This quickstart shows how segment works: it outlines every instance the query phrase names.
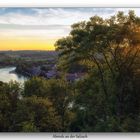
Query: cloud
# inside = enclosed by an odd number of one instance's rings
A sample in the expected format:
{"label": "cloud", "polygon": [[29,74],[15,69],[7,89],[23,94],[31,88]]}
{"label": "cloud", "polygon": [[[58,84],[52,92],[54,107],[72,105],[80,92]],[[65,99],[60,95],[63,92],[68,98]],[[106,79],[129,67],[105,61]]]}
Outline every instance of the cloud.
{"label": "cloud", "polygon": [[16,13],[23,14],[27,14],[34,15],[36,13],[33,8],[18,8],[14,7],[16,8],[0,8],[0,15],[5,15],[11,13]]}
{"label": "cloud", "polygon": [[115,14],[119,11],[123,11],[127,14],[130,9],[135,10],[136,14],[140,16],[140,8],[0,8],[0,37],[7,37],[28,38],[33,37],[38,38],[36,37],[43,38],[56,38],[68,35],[68,34],[70,30],[70,25],[76,22],[86,20],[95,15],[98,15],[104,17],[102,18],[107,18]]}
{"label": "cloud", "polygon": [[[128,9],[122,8],[0,8],[0,23],[9,24],[29,25],[50,25],[54,24],[65,25],[70,25],[78,21],[84,20],[88,20],[91,16],[98,15],[104,17],[108,17],[114,14],[120,9],[123,11],[128,11]],[[138,9],[135,10],[138,11],[140,10]],[[138,13],[140,12],[136,12]]]}
{"label": "cloud", "polygon": [[97,15],[101,16],[105,18],[115,14],[118,12],[116,11],[123,11],[126,13],[127,13],[129,9],[134,9],[136,12],[136,14],[140,15],[140,10],[137,8],[0,8],[0,23],[7,24],[32,25],[55,25],[53,24],[62,25],[70,25],[76,22],[83,20],[87,20],[92,16]]}
{"label": "cloud", "polygon": [[58,38],[63,37],[70,32],[70,26],[60,25],[42,25],[44,26],[36,25],[25,25],[27,26],[20,25],[8,24],[10,25],[0,24],[0,38],[4,38],[11,39],[9,38],[13,39],[11,38],[22,39],[20,38],[29,39],[27,38],[31,39],[31,38],[44,40],[44,39],[48,40],[46,39],[54,39]]}

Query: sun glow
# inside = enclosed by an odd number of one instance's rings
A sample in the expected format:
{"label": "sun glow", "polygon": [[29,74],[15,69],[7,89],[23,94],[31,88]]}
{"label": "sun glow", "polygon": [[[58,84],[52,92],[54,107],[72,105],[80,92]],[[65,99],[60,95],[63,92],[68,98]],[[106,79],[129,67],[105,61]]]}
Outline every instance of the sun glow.
{"label": "sun glow", "polygon": [[124,11],[125,15],[130,10],[134,10],[137,15],[140,15],[140,9],[138,8],[94,8],[90,7],[92,8],[0,8],[0,50],[53,50],[55,49],[54,44],[56,40],[66,36],[70,33],[72,24],[81,21],[85,21],[89,20],[89,18],[95,15],[102,16],[100,17],[107,18],[114,15],[115,14],[119,11]]}
{"label": "sun glow", "polygon": [[54,46],[55,40],[43,40],[27,39],[20,40],[18,39],[0,39],[0,50],[54,50]]}

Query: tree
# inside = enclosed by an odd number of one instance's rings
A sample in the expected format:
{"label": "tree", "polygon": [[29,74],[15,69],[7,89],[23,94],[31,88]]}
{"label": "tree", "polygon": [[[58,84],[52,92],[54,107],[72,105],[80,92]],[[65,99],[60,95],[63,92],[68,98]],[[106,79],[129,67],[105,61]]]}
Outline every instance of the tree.
{"label": "tree", "polygon": [[53,106],[52,102],[45,98],[33,96],[31,97],[27,97],[21,100],[18,104],[17,110],[14,115],[15,126],[14,126],[16,133],[17,131],[24,132],[22,131],[29,132],[39,131],[42,132],[57,132],[61,131],[61,119],[57,112]]}
{"label": "tree", "polygon": [[30,97],[34,95],[38,96],[36,97],[41,97],[48,98],[52,103],[54,107],[58,113],[61,117],[61,122],[62,130],[64,131],[68,131],[65,129],[67,129],[70,123],[72,118],[73,118],[73,114],[70,107],[68,106],[72,103],[73,93],[71,90],[71,88],[67,81],[60,79],[53,79],[47,80],[43,78],[34,77],[29,80],[25,82],[24,95],[26,97]]}
{"label": "tree", "polygon": [[8,82],[10,83],[4,83],[0,82],[0,101],[1,99],[0,106],[0,131],[5,132],[9,131],[13,131],[12,128],[13,122],[14,124],[13,119],[13,114],[16,110],[18,101],[19,101],[19,97],[21,92],[21,88],[19,84],[19,83],[12,81]]}
{"label": "tree", "polygon": [[70,33],[67,37],[61,39],[56,42],[56,48],[59,52],[60,60],[63,65],[76,62],[82,64],[86,64],[89,70],[88,73],[90,75],[87,80],[83,81],[82,85],[78,87],[77,100],[76,98],[75,106],[79,105],[78,112],[79,112],[81,106],[85,108],[81,111],[85,111],[86,116],[85,119],[85,127],[93,123],[95,126],[90,129],[92,131],[98,131],[102,128],[95,129],[96,123],[92,120],[89,119],[89,118],[97,120],[97,124],[99,122],[103,124],[107,127],[106,131],[110,131],[110,129],[107,122],[110,120],[118,122],[120,122],[120,128],[117,128],[118,131],[123,131],[121,128],[121,122],[125,121],[128,115],[131,119],[132,116],[139,117],[139,112],[140,106],[139,101],[140,97],[138,93],[139,89],[136,85],[137,82],[136,73],[138,74],[139,68],[140,66],[138,62],[139,58],[140,46],[139,48],[140,41],[139,37],[140,33],[140,18],[135,16],[134,12],[130,11],[128,15],[126,15],[122,12],[118,12],[118,14],[108,19],[104,19],[97,16],[91,17],[89,21],[85,22],[80,22],[72,25],[72,29]]}
{"label": "tree", "polygon": [[33,95],[35,95],[41,97],[47,96],[46,93],[47,95],[46,88],[47,90],[46,85],[46,80],[43,78],[34,77],[30,79],[26,81],[25,80],[24,87],[24,91],[23,96],[29,97]]}
{"label": "tree", "polygon": [[72,93],[72,85],[69,84],[66,80],[60,79],[50,79],[52,80],[47,80],[46,83],[46,91],[48,94],[48,98],[52,101],[54,106],[58,112],[59,115],[61,116],[62,124],[61,124],[63,129],[61,130],[64,131],[68,131],[68,128],[74,117],[74,114],[71,109],[70,104],[72,104],[74,93],[73,91]]}

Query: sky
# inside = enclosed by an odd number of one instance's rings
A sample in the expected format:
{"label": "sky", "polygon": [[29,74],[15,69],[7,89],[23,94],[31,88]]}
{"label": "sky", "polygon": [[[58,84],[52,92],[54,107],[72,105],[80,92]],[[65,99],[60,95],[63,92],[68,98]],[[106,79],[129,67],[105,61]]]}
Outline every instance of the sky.
{"label": "sky", "polygon": [[59,39],[68,35],[71,29],[72,24],[80,21],[87,20],[91,17],[95,15],[97,15],[103,17],[103,18],[107,18],[115,14],[119,11],[123,11],[127,14],[129,10],[134,10],[137,16],[140,16],[140,8],[0,8],[0,50],[53,50],[55,49],[54,45],[55,41]]}

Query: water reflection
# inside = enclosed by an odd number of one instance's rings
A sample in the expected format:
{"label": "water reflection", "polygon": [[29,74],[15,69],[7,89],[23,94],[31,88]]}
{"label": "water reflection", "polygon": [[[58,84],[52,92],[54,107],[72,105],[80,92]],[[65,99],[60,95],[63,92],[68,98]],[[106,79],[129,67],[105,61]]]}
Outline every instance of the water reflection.
{"label": "water reflection", "polygon": [[22,76],[23,75],[19,75],[15,73],[14,74],[14,69],[15,71],[16,67],[7,67],[5,68],[0,68],[0,81],[7,82],[8,82],[12,80],[22,83],[26,80],[26,77]]}

